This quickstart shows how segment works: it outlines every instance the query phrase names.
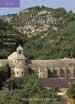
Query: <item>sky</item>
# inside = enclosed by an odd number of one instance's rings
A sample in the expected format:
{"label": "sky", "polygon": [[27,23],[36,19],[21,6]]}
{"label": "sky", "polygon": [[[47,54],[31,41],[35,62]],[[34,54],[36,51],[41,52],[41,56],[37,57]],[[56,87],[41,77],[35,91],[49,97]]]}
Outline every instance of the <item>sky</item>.
{"label": "sky", "polygon": [[[20,0],[20,7],[14,8],[10,8],[12,7],[8,8],[4,7],[5,8],[0,7],[0,15],[5,15],[9,14],[16,13],[24,9],[31,7],[44,5],[44,6],[52,8],[56,8],[63,7],[67,10],[71,10],[75,11],[75,0]],[[19,0],[17,0],[17,1],[18,1]]]}

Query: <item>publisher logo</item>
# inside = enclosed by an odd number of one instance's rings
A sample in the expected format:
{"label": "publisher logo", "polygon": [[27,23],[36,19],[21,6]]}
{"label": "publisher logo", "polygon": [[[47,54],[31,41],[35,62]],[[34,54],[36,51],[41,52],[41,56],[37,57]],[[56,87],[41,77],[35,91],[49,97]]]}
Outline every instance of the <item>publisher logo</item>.
{"label": "publisher logo", "polygon": [[12,8],[16,7],[20,7],[20,0],[0,0],[0,7],[14,7]]}

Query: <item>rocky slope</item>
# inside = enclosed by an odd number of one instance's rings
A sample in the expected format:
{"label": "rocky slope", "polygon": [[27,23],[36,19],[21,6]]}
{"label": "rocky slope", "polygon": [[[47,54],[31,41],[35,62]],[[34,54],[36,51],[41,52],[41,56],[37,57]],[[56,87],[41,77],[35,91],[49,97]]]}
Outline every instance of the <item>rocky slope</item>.
{"label": "rocky slope", "polygon": [[[20,37],[23,42],[21,42],[24,48],[24,52],[26,56],[32,59],[52,59],[54,58],[75,57],[75,14],[71,11],[67,12],[64,8],[59,8],[55,9],[44,7],[45,6],[40,7],[36,6],[38,7],[29,8],[24,10],[19,13],[5,16],[1,16],[0,19],[7,23],[8,24],[12,26],[12,30],[14,29],[18,32],[19,32],[18,34],[20,34]],[[5,30],[4,29],[3,34],[4,32],[5,31],[8,35],[8,31]],[[17,36],[19,35],[15,35]],[[15,40],[15,37],[14,38]],[[19,44],[19,41],[18,42]]]}
{"label": "rocky slope", "polygon": [[28,36],[29,37],[33,36],[37,34],[37,32],[39,33],[49,31],[47,30],[52,29],[56,31],[60,28],[61,28],[65,25],[65,21],[64,18],[66,17],[64,17],[66,13],[66,10],[63,8],[54,9],[45,7],[44,6],[40,7],[36,6],[38,7],[31,8],[27,8],[29,9],[24,10],[17,14],[5,16],[6,17],[1,17],[5,20],[3,21],[8,21],[9,23],[13,25],[14,29],[15,28],[20,32]]}

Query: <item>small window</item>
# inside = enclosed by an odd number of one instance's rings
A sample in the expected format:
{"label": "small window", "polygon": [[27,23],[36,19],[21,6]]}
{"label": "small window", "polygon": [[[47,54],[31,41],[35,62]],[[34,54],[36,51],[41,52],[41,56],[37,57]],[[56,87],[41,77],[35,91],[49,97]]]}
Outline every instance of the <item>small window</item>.
{"label": "small window", "polygon": [[21,54],[21,50],[19,50],[19,54]]}
{"label": "small window", "polygon": [[18,71],[17,74],[18,76]]}
{"label": "small window", "polygon": [[15,65],[17,62],[18,61],[15,61]]}
{"label": "small window", "polygon": [[22,74],[23,76],[23,71]]}

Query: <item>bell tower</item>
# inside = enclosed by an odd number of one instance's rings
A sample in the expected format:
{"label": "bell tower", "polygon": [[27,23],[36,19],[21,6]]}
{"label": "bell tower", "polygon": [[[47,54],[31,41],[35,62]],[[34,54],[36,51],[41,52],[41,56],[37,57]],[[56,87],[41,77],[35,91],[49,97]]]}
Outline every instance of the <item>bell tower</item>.
{"label": "bell tower", "polygon": [[21,45],[19,45],[17,49],[17,54],[23,54],[23,49]]}

